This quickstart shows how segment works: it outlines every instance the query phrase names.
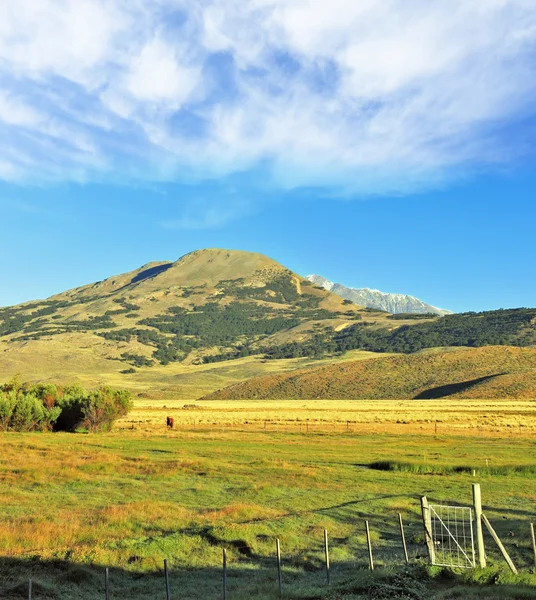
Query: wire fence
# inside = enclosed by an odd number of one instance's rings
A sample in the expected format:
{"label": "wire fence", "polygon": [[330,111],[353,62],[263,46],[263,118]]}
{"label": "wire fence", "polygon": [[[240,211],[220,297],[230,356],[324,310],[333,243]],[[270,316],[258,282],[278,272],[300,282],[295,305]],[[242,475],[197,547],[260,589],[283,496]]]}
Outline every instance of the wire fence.
{"label": "wire fence", "polygon": [[471,508],[467,507],[438,505],[430,505],[433,544],[435,549],[433,563],[439,566],[463,568],[475,568],[475,549],[473,531],[473,516]]}

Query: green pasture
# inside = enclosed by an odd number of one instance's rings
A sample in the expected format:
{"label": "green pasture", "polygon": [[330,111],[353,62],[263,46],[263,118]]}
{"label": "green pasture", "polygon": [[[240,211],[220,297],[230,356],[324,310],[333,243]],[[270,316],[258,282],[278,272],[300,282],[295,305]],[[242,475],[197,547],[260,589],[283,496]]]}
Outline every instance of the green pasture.
{"label": "green pasture", "polygon": [[[26,580],[33,577],[35,598],[95,600],[103,597],[104,567],[110,567],[112,599],[165,599],[163,560],[168,559],[173,599],[221,598],[221,550],[226,547],[228,559],[228,598],[278,598],[274,540],[281,539],[284,596],[288,598],[536,598],[536,587],[529,524],[536,519],[536,443],[529,439],[518,439],[384,435],[220,432],[192,432],[151,435],[125,431],[119,434],[3,434],[0,438],[0,598],[27,597]],[[473,468],[482,487],[484,511],[500,535],[521,573],[516,577],[508,572],[490,537],[486,537],[489,568],[452,574],[426,565],[418,497],[425,494],[430,502],[470,505]],[[369,574],[364,522],[369,520],[377,570]],[[411,565],[405,566],[398,528],[398,513],[404,517]],[[331,586],[325,583],[323,530],[328,530],[331,564]]]}

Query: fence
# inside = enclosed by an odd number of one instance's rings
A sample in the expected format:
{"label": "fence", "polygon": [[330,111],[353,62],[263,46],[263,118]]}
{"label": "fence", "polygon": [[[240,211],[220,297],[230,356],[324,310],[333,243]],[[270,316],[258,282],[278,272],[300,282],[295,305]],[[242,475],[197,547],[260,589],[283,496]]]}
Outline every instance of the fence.
{"label": "fence", "polygon": [[[465,435],[470,436],[481,435],[504,438],[525,438],[534,434],[532,429],[520,427],[502,427],[460,424],[423,421],[394,422],[389,420],[383,422],[377,421],[337,420],[332,421],[320,420],[254,420],[242,422],[213,420],[206,418],[174,419],[173,430],[184,432],[224,433],[228,432],[245,433],[344,434],[377,433],[410,434],[417,432],[421,435]],[[117,423],[116,428],[123,431],[167,431],[166,418],[160,416],[147,419],[123,419]],[[162,409],[157,410],[163,415]]]}
{"label": "fence", "polygon": [[[424,533],[423,541],[416,548],[426,549],[430,564],[456,569],[466,569],[487,566],[482,524],[486,528],[497,545],[504,559],[513,573],[518,573],[517,569],[503,544],[489,520],[482,510],[480,485],[475,483],[472,485],[473,499],[473,507],[430,504],[425,496],[421,497],[422,522]],[[409,564],[426,558],[426,553],[409,553],[402,514],[398,513],[398,534],[396,560],[391,560],[389,564]],[[283,567],[285,562],[284,546],[278,537],[274,541],[273,565],[278,577],[274,577],[274,589],[282,598],[285,588],[285,575]],[[325,573],[325,586],[331,586],[333,579],[333,572],[330,557],[330,546],[328,530],[324,528],[322,541],[323,553],[323,562],[322,569]],[[229,599],[228,580],[234,565],[228,561],[227,549],[222,545],[221,552],[221,597],[225,600]],[[366,553],[369,571],[374,571],[377,567],[369,520],[364,520],[361,524],[362,531],[365,535]],[[165,591],[166,600],[171,600],[172,592],[167,559],[163,561],[162,595]],[[103,596],[105,600],[111,600],[113,584],[109,568],[104,568]],[[536,573],[536,541],[534,525],[530,522],[530,537],[534,563],[534,573]],[[34,598],[34,581],[30,578],[27,587],[27,600]],[[34,600],[39,600],[36,594]],[[477,549],[475,553],[475,541]]]}

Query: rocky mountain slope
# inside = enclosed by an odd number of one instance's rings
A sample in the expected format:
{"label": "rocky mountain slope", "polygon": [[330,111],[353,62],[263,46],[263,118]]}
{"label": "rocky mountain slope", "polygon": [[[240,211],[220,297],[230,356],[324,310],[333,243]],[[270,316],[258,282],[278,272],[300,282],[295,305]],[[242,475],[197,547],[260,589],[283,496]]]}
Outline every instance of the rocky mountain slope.
{"label": "rocky mountain slope", "polygon": [[394,293],[388,293],[377,290],[365,288],[355,288],[347,287],[339,283],[334,283],[318,275],[313,274],[306,276],[308,280],[319,286],[361,306],[382,310],[393,314],[408,313],[426,314],[427,313],[440,315],[451,314],[451,311],[435,307],[424,302],[415,297],[409,295]]}

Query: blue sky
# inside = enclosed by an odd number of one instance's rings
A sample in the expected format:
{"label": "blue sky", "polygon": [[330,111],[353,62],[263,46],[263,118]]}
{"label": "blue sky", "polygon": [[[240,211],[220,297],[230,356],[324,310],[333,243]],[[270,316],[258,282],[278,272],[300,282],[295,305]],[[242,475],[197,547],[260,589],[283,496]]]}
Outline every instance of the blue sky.
{"label": "blue sky", "polygon": [[20,0],[3,4],[0,11],[0,264],[3,273],[0,306],[39,298],[140,266],[152,260],[174,259],[199,247],[235,248],[266,253],[303,275],[314,272],[347,285],[413,294],[433,304],[458,311],[535,305],[533,229],[535,224],[536,7],[531,0],[446,1],[400,0],[332,0],[329,5],[317,0]]}

